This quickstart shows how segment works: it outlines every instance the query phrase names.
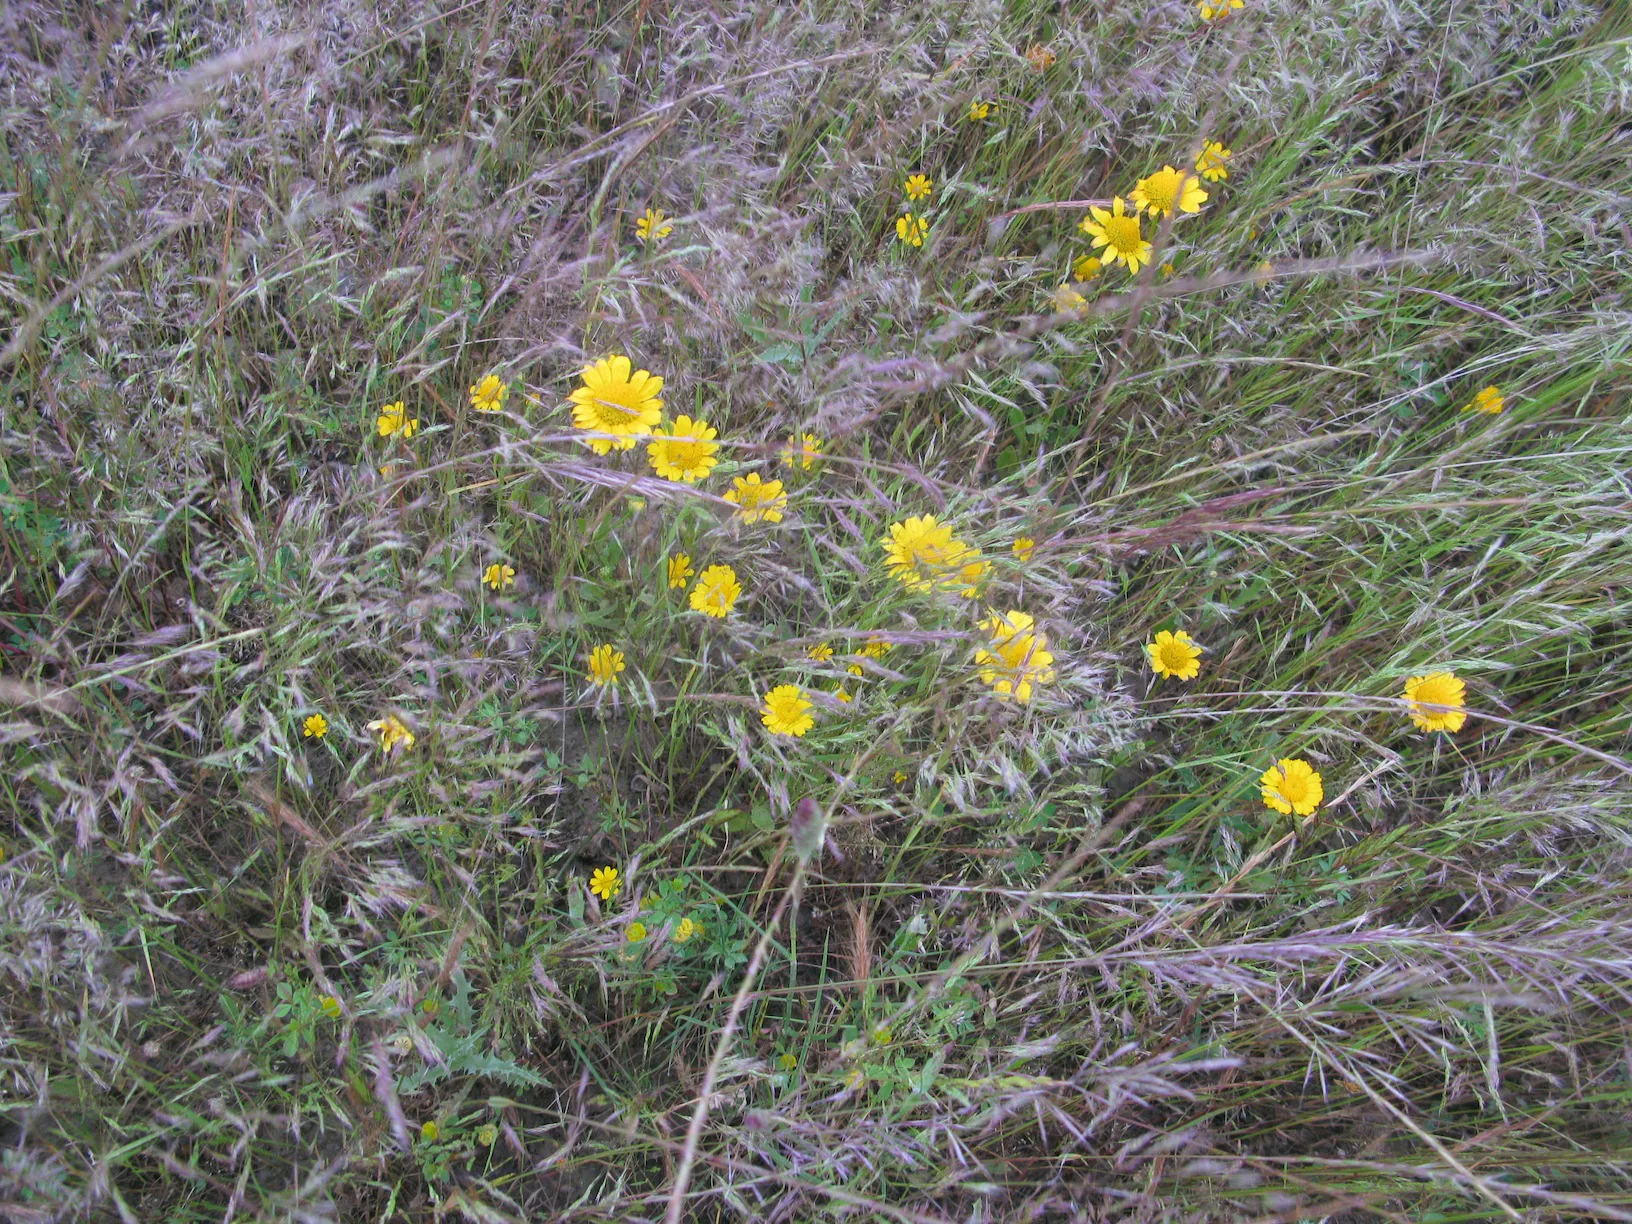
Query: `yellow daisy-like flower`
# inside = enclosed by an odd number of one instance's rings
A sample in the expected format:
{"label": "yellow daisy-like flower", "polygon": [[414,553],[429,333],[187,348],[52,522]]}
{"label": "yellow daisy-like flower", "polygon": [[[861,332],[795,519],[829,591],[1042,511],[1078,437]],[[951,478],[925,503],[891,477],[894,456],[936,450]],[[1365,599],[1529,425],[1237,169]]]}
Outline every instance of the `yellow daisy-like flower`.
{"label": "yellow daisy-like flower", "polygon": [[784,684],[771,689],[766,695],[760,711],[763,725],[773,734],[801,737],[814,726],[814,718],[807,712],[814,707],[799,686],[792,684]]}
{"label": "yellow daisy-like flower", "polygon": [[329,723],[325,716],[320,713],[316,713],[306,717],[302,723],[303,736],[307,738],[324,738],[329,730]]}
{"label": "yellow daisy-like flower", "polygon": [[[881,659],[894,649],[894,644],[881,638],[874,637],[869,639],[856,653],[863,658]],[[847,673],[856,676],[861,676],[865,674],[865,669],[860,663],[853,663],[847,666]]]}
{"label": "yellow daisy-like flower", "polygon": [[964,555],[964,560],[957,568],[955,577],[950,579],[951,583],[964,598],[973,598],[978,595],[980,586],[989,573],[991,567],[989,562],[983,559],[978,548],[970,547]]}
{"label": "yellow daisy-like flower", "polygon": [[743,591],[732,567],[725,565],[714,565],[704,570],[690,596],[690,606],[692,610],[723,619],[728,615]]}
{"label": "yellow daisy-like flower", "polygon": [[1481,389],[1468,404],[1464,405],[1461,411],[1472,411],[1494,415],[1502,413],[1505,407],[1505,400],[1499,388],[1493,385]]}
{"label": "yellow daisy-like flower", "polygon": [[807,651],[807,657],[818,662],[830,662],[835,652],[831,644],[823,642],[811,646]]}
{"label": "yellow daisy-like flower", "polygon": [[909,200],[916,201],[926,198],[930,195],[933,189],[932,181],[922,173],[911,175],[905,182],[904,189]]}
{"label": "yellow daisy-like flower", "polygon": [[1025,58],[1034,70],[1040,72],[1044,71],[1055,63],[1057,57],[1051,49],[1039,43],[1033,43],[1025,53]]}
{"label": "yellow daisy-like flower", "polygon": [[489,374],[478,383],[471,386],[469,390],[473,407],[478,411],[495,412],[502,410],[508,391],[507,385],[495,375]]}
{"label": "yellow daisy-like flower", "polygon": [[801,436],[790,436],[780,453],[782,463],[791,468],[795,467],[808,471],[822,456],[824,443],[816,434],[806,432]]}
{"label": "yellow daisy-like flower", "polygon": [[589,886],[591,893],[607,901],[611,900],[621,891],[622,883],[619,870],[613,866],[607,866],[595,870],[591,875]]}
{"label": "yellow daisy-like flower", "polygon": [[1311,815],[1323,800],[1324,794],[1320,774],[1302,759],[1285,758],[1263,773],[1260,780],[1263,801],[1270,808],[1284,814]]}
{"label": "yellow daisy-like flower", "polygon": [[691,917],[684,917],[676,928],[674,934],[674,940],[678,943],[687,943],[693,938],[701,934],[703,930],[702,925]]}
{"label": "yellow daisy-like flower", "polygon": [[686,553],[678,553],[669,558],[667,562],[667,581],[670,588],[683,589],[694,574],[691,558]]}
{"label": "yellow daisy-like flower", "polygon": [[1153,641],[1145,645],[1152,670],[1160,677],[1187,680],[1195,678],[1199,673],[1200,668],[1199,659],[1203,650],[1184,631],[1170,632],[1165,630],[1158,633]]}
{"label": "yellow daisy-like flower", "polygon": [[380,719],[367,723],[365,729],[379,733],[381,750],[388,754],[400,745],[403,751],[411,750],[416,742],[415,736],[403,721],[392,713]]}
{"label": "yellow daisy-like flower", "polygon": [[989,636],[989,645],[978,650],[975,657],[981,680],[989,685],[1001,700],[1013,699],[1023,703],[1030,701],[1035,686],[1054,680],[1053,655],[1047,650],[1047,640],[1030,615],[1015,609],[1001,614],[994,613],[980,623]]}
{"label": "yellow daisy-like flower", "polygon": [[693,421],[689,416],[681,415],[676,418],[671,430],[666,435],[661,429],[654,431],[653,440],[648,445],[648,457],[656,474],[671,481],[693,483],[706,476],[717,463],[718,444],[712,440],[718,436],[716,430],[701,420]]}
{"label": "yellow daisy-like flower", "polygon": [[498,1128],[490,1123],[479,1126],[475,1132],[475,1137],[478,1143],[486,1147],[490,1147],[495,1143],[498,1136]]}
{"label": "yellow daisy-like flower", "polygon": [[1068,283],[1063,283],[1052,292],[1050,300],[1053,308],[1057,313],[1073,314],[1084,309],[1089,305],[1086,298]]}
{"label": "yellow daisy-like flower", "polygon": [[758,473],[751,473],[746,477],[735,477],[732,490],[724,494],[724,499],[738,506],[737,513],[743,522],[751,524],[762,520],[772,523],[781,523],[788,501],[781,480],[762,481]]}
{"label": "yellow daisy-like flower", "polygon": [[891,524],[882,546],[886,553],[886,571],[913,591],[929,591],[940,585],[962,586],[958,572],[962,567],[979,563],[979,551],[962,542],[953,533],[951,525],[939,523],[933,515],[908,517],[904,522]]}
{"label": "yellow daisy-like flower", "polygon": [[406,439],[412,437],[419,427],[418,418],[408,419],[405,404],[401,401],[385,405],[377,418],[377,431],[379,437],[389,437],[399,433]]}
{"label": "yellow daisy-like flower", "polygon": [[874,1043],[880,1046],[885,1046],[890,1044],[893,1040],[893,1030],[887,1026],[881,1026],[874,1031],[873,1036]]}
{"label": "yellow daisy-like flower", "polygon": [[1203,178],[1211,182],[1226,180],[1229,176],[1227,161],[1232,155],[1232,151],[1217,141],[1205,141],[1196,159],[1195,168]]}
{"label": "yellow daisy-like flower", "polygon": [[900,786],[906,784],[908,780],[908,774],[904,771],[898,770],[893,775],[892,780],[895,785]]}
{"label": "yellow daisy-like flower", "polygon": [[1025,562],[1030,560],[1036,548],[1036,541],[1030,536],[1020,536],[1015,539],[1011,545],[1011,552],[1018,560]]}
{"label": "yellow daisy-like flower", "polygon": [[598,686],[609,686],[616,683],[619,673],[625,670],[625,655],[610,644],[603,644],[593,649],[589,655],[587,680]]}
{"label": "yellow daisy-like flower", "polygon": [[1244,0],[1198,0],[1198,10],[1202,19],[1206,21],[1213,21],[1223,17],[1229,10],[1238,10],[1244,8]]}
{"label": "yellow daisy-like flower", "polygon": [[515,582],[516,570],[507,564],[492,563],[484,571],[482,581],[494,591],[498,591],[505,587],[513,586]]}
{"label": "yellow daisy-like flower", "polygon": [[1075,279],[1080,283],[1087,283],[1097,278],[1101,273],[1103,266],[1102,261],[1094,256],[1085,256],[1076,260],[1072,266],[1072,272]]}
{"label": "yellow daisy-like flower", "polygon": [[790,1072],[796,1069],[798,1065],[797,1057],[791,1053],[782,1053],[778,1059],[778,1065],[781,1070],[785,1072]]}
{"label": "yellow daisy-like flower", "polygon": [[896,231],[898,240],[908,245],[921,248],[927,235],[927,220],[908,211],[896,220]]}
{"label": "yellow daisy-like flower", "polygon": [[1188,213],[1197,213],[1209,197],[1198,178],[1165,165],[1162,169],[1138,181],[1130,199],[1137,207],[1146,211],[1154,218],[1172,214],[1176,210]]}
{"label": "yellow daisy-like flower", "polygon": [[648,930],[642,922],[637,921],[630,924],[625,934],[629,943],[639,943],[647,938]]}
{"label": "yellow daisy-like flower", "polygon": [[853,703],[853,698],[843,686],[833,690],[832,694],[835,699],[843,703],[848,704]]}
{"label": "yellow daisy-like flower", "polygon": [[644,244],[659,242],[672,234],[672,227],[662,210],[648,207],[644,215],[636,221],[636,235],[638,240]]}
{"label": "yellow daisy-like flower", "polygon": [[972,100],[968,113],[969,120],[974,121],[984,120],[991,114],[992,104],[978,100]]}
{"label": "yellow daisy-like flower", "polygon": [[422,1140],[429,1142],[433,1142],[437,1140],[440,1134],[440,1130],[438,1124],[434,1121],[426,1121],[421,1126],[420,1131]]}
{"label": "yellow daisy-like flower", "polygon": [[583,385],[573,390],[569,397],[573,406],[573,423],[576,428],[605,436],[586,439],[595,454],[604,455],[613,449],[628,450],[634,447],[638,437],[648,435],[660,419],[663,402],[659,396],[665,380],[644,370],[635,371],[629,358],[621,354],[613,354],[584,368],[581,373]]}
{"label": "yellow daisy-like flower", "polygon": [[331,1018],[339,1018],[342,1013],[342,1008],[338,999],[332,995],[322,995],[319,1000],[320,1007],[325,1014]]}
{"label": "yellow daisy-like flower", "polygon": [[1138,207],[1130,216],[1126,212],[1122,197],[1114,197],[1112,210],[1106,210],[1093,205],[1090,209],[1090,216],[1079,223],[1079,228],[1094,239],[1096,245],[1103,248],[1102,255],[1106,263],[1124,262],[1131,274],[1136,274],[1142,265],[1149,262],[1153,244],[1141,237]]}
{"label": "yellow daisy-like flower", "polygon": [[1465,701],[1466,691],[1464,682],[1449,672],[1434,672],[1421,676],[1411,676],[1406,682],[1403,695],[1410,704],[1408,709],[1412,722],[1423,731],[1458,732],[1466,721]]}

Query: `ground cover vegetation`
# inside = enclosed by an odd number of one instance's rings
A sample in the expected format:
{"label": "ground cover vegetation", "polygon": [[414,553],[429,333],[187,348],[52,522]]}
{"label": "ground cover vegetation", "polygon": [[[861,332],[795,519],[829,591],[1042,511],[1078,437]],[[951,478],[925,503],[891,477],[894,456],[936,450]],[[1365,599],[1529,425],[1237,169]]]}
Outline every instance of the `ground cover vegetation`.
{"label": "ground cover vegetation", "polygon": [[0,1214],[16,1220],[1632,1220],[1632,771],[1628,742],[1632,13],[1582,0],[1086,3],[835,0],[16,3],[0,12],[0,743]]}

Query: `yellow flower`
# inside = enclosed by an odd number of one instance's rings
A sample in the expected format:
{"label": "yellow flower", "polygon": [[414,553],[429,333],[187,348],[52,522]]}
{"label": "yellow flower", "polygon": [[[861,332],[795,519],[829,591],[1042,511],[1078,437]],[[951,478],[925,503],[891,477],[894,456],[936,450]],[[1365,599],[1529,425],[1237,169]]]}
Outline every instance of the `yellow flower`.
{"label": "yellow flower", "polygon": [[1030,536],[1020,536],[1015,539],[1011,545],[1011,552],[1019,561],[1026,562],[1030,560],[1036,548],[1036,541]]}
{"label": "yellow flower", "polygon": [[628,943],[639,943],[647,938],[648,930],[642,922],[637,921],[630,924],[626,933]]}
{"label": "yellow flower", "polygon": [[1462,407],[1462,411],[1474,411],[1493,415],[1501,413],[1505,407],[1505,400],[1498,387],[1491,385],[1480,390],[1470,402]]}
{"label": "yellow flower", "polygon": [[1169,278],[1175,274],[1176,269],[1174,264],[1170,261],[1164,261],[1160,269],[1163,278]]}
{"label": "yellow flower", "polygon": [[980,669],[980,679],[989,685],[1000,699],[1014,699],[1024,703],[1030,700],[1035,686],[1054,680],[1054,656],[1048,651],[1046,636],[1035,627],[1034,618],[1023,612],[1012,610],[1001,614],[995,613],[982,621],[981,626],[989,636],[989,646],[977,650],[975,660]]}
{"label": "yellow flower", "polygon": [[893,1040],[893,1030],[887,1026],[882,1026],[874,1031],[873,1036],[874,1043],[880,1046],[885,1046],[890,1044]]}
{"label": "yellow flower", "polygon": [[1170,632],[1165,630],[1158,633],[1153,641],[1145,645],[1152,670],[1160,677],[1187,680],[1195,678],[1199,673],[1200,667],[1199,660],[1202,650],[1184,631]]}
{"label": "yellow flower", "polygon": [[908,780],[908,774],[904,771],[897,770],[893,775],[892,780],[896,786],[904,785]]}
{"label": "yellow flower", "polygon": [[1130,273],[1136,274],[1142,264],[1149,262],[1152,248],[1151,243],[1141,237],[1138,207],[1130,216],[1125,211],[1125,203],[1121,197],[1114,197],[1111,211],[1094,206],[1090,207],[1090,216],[1079,223],[1079,229],[1094,238],[1096,246],[1103,247],[1102,254],[1106,262],[1114,264],[1119,261],[1125,263]]}
{"label": "yellow flower", "polygon": [[320,997],[319,1004],[323,1012],[331,1018],[339,1018],[342,1013],[341,1004],[335,996],[326,994]]}
{"label": "yellow flower", "polygon": [[1080,283],[1084,283],[1094,280],[1100,275],[1103,265],[1101,260],[1094,256],[1085,256],[1075,261],[1072,267],[1073,276]]}
{"label": "yellow flower", "polygon": [[629,450],[635,446],[637,437],[647,435],[660,419],[663,402],[659,397],[664,380],[644,370],[634,371],[630,359],[622,354],[612,354],[581,370],[582,385],[571,392],[569,398],[573,406],[573,424],[578,429],[609,436],[593,437],[585,440],[596,454],[605,455],[612,449]]}
{"label": "yellow flower", "polygon": [[806,432],[801,437],[797,435],[791,436],[781,451],[781,461],[786,466],[809,470],[820,457],[824,444],[822,440],[812,433]]}
{"label": "yellow flower", "polygon": [[1320,775],[1303,759],[1290,758],[1279,760],[1276,765],[1265,771],[1260,780],[1263,801],[1270,808],[1284,814],[1311,815],[1323,800],[1323,789]]}
{"label": "yellow flower", "polygon": [[422,1140],[429,1142],[433,1142],[437,1140],[440,1134],[439,1125],[434,1121],[426,1121],[421,1126],[420,1131]]}
{"label": "yellow flower", "polygon": [[990,571],[990,563],[982,558],[980,549],[971,547],[965,552],[963,562],[958,566],[955,579],[951,583],[964,598],[975,598],[979,593],[980,585]]}
{"label": "yellow flower", "polygon": [[619,870],[613,866],[607,866],[595,870],[591,876],[589,886],[591,893],[609,902],[621,891],[621,882]]}
{"label": "yellow flower", "polygon": [[1179,171],[1169,165],[1139,181],[1131,195],[1131,201],[1139,208],[1146,210],[1152,218],[1170,215],[1176,210],[1188,213],[1197,213],[1209,196],[1196,177]]}
{"label": "yellow flower", "polygon": [[479,1126],[475,1132],[476,1141],[483,1146],[491,1146],[495,1143],[498,1136],[498,1130],[496,1126],[490,1123]]}
{"label": "yellow flower", "polygon": [[392,713],[382,718],[368,723],[365,729],[379,733],[381,750],[388,754],[399,744],[404,751],[411,750],[416,742],[414,735],[402,720]]}
{"label": "yellow flower", "polygon": [[409,419],[406,414],[405,404],[400,401],[385,405],[377,419],[377,431],[379,437],[390,437],[400,432],[405,439],[411,438],[418,429],[419,423],[418,419]]}
{"label": "yellow flower", "polygon": [[1213,182],[1225,180],[1229,177],[1227,162],[1232,155],[1232,151],[1217,141],[1205,141],[1196,160],[1195,168],[1204,179]]}
{"label": "yellow flower", "polygon": [[694,573],[691,560],[688,554],[678,553],[669,558],[667,564],[667,580],[670,588],[684,588]]}
{"label": "yellow flower", "polygon": [[1025,58],[1035,71],[1043,72],[1056,61],[1056,55],[1052,50],[1038,43],[1033,43],[1025,53]]}
{"label": "yellow flower", "polygon": [[797,1058],[794,1054],[785,1052],[778,1057],[778,1064],[781,1070],[785,1072],[790,1072],[796,1069],[798,1064]]}
{"label": "yellow flower", "polygon": [[484,571],[482,581],[494,591],[498,591],[505,587],[515,585],[516,570],[507,564],[492,563]]}
{"label": "yellow flower", "polygon": [[832,694],[838,701],[848,704],[853,703],[853,698],[842,685],[834,690]]}
{"label": "yellow flower", "polygon": [[701,934],[703,929],[701,924],[690,917],[684,917],[676,928],[674,934],[675,942],[682,944]]}
{"label": "yellow flower", "polygon": [[1414,724],[1423,731],[1459,731],[1466,721],[1465,700],[1465,683],[1451,672],[1434,672],[1421,676],[1412,676],[1406,682],[1403,695],[1410,704],[1408,711]]}
{"label": "yellow flower", "polygon": [[915,201],[923,199],[930,195],[933,189],[932,181],[920,172],[909,177],[904,184],[904,189],[909,200]]}
{"label": "yellow flower", "polygon": [[798,685],[784,684],[771,689],[766,695],[761,711],[763,725],[773,734],[802,737],[814,724],[814,719],[808,712],[813,706]]}
{"label": "yellow flower", "polygon": [[968,117],[971,121],[980,121],[986,119],[991,112],[992,104],[978,100],[972,100],[969,108]]}
{"label": "yellow flower", "polygon": [[888,538],[881,543],[886,555],[885,565],[888,573],[913,591],[929,591],[938,586],[956,588],[966,587],[969,579],[960,571],[978,565],[979,571],[973,575],[977,579],[986,569],[978,551],[956,538],[950,525],[938,523],[934,515],[908,517],[904,522],[890,524]]}
{"label": "yellow flower", "polygon": [[591,651],[589,658],[589,671],[587,677],[591,683],[600,686],[609,686],[615,684],[619,673],[625,670],[625,655],[610,644],[602,644]]}
{"label": "yellow flower", "polygon": [[[872,637],[855,653],[864,658],[881,659],[894,649],[894,644],[878,637]],[[861,676],[865,674],[865,668],[860,663],[853,663],[847,666],[848,673],[855,676]]]}
{"label": "yellow flower", "polygon": [[329,723],[325,716],[320,713],[316,713],[305,718],[302,725],[304,738],[324,738],[329,730]]}
{"label": "yellow flower", "polygon": [[714,565],[704,570],[690,596],[690,606],[692,610],[723,619],[728,615],[743,591],[732,567],[725,565]]}
{"label": "yellow flower", "polygon": [[1206,21],[1213,21],[1223,17],[1230,10],[1238,10],[1244,8],[1244,0],[1198,0],[1198,8],[1201,18]]}
{"label": "yellow flower", "polygon": [[834,657],[834,649],[830,644],[823,642],[811,646],[807,651],[807,657],[818,662],[828,662]]}
{"label": "yellow flower", "polygon": [[472,404],[477,411],[496,412],[502,410],[508,391],[507,385],[499,379],[497,375],[490,374],[469,388]]}
{"label": "yellow flower", "polygon": [[644,215],[636,221],[636,235],[638,240],[644,244],[659,242],[670,235],[673,227],[666,218],[662,210],[648,207]]}
{"label": "yellow flower", "polygon": [[762,482],[758,473],[750,473],[746,478],[736,477],[733,481],[734,489],[724,494],[724,499],[738,507],[737,513],[744,523],[753,523],[762,519],[771,523],[781,522],[788,503],[783,484],[780,480]]}
{"label": "yellow flower", "polygon": [[1274,268],[1272,263],[1266,260],[1260,263],[1256,269],[1255,281],[1260,288],[1268,285],[1274,276]]}
{"label": "yellow flower", "polygon": [[927,220],[908,211],[896,220],[896,231],[898,240],[909,245],[921,248],[927,235]]}
{"label": "yellow flower", "polygon": [[1088,304],[1086,298],[1068,283],[1063,283],[1051,294],[1051,304],[1057,313],[1075,313],[1086,308]]}
{"label": "yellow flower", "polygon": [[718,444],[712,440],[718,436],[716,430],[701,420],[693,421],[689,416],[680,415],[675,420],[672,428],[666,435],[661,429],[654,431],[653,440],[648,445],[648,458],[656,474],[671,481],[693,483],[706,476],[717,463]]}

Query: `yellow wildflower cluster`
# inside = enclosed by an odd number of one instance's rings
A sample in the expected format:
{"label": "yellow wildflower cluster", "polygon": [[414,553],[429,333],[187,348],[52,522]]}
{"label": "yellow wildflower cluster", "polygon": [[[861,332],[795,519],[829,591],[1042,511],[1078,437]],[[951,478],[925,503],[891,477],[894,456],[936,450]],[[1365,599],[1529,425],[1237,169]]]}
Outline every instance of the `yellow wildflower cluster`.
{"label": "yellow wildflower cluster", "polygon": [[[1458,732],[1467,720],[1465,683],[1449,671],[1438,671],[1408,678],[1401,698],[1414,725],[1424,731]],[[1325,799],[1321,775],[1301,758],[1280,758],[1258,778],[1263,802],[1274,811],[1302,817],[1311,816]],[[1203,647],[1182,630],[1161,630],[1144,647],[1151,670],[1160,679],[1194,680],[1200,673]]]}
{"label": "yellow wildflower cluster", "polygon": [[[1192,171],[1166,165],[1137,181],[1126,197],[1114,195],[1109,208],[1092,205],[1077,227],[1091,239],[1098,253],[1076,259],[1071,267],[1078,283],[1085,283],[1097,277],[1104,266],[1122,263],[1132,275],[1152,259],[1153,245],[1142,229],[1142,218],[1153,220],[1199,213],[1210,195],[1202,186],[1202,178],[1214,183],[1227,179],[1230,150],[1216,140],[1203,141]],[[1164,264],[1164,272],[1171,275],[1171,267]]]}

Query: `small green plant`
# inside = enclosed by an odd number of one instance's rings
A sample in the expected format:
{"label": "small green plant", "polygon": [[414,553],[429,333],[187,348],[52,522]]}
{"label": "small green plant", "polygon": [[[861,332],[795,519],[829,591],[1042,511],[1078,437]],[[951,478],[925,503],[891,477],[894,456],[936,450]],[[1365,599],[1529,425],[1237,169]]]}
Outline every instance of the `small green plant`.
{"label": "small green plant", "polygon": [[283,1022],[280,1040],[284,1057],[294,1057],[298,1051],[311,1048],[320,1025],[334,1018],[335,1012],[332,1004],[325,1005],[325,998],[308,984],[293,985],[286,979],[276,983],[273,1016]]}
{"label": "small green plant", "polygon": [[420,1069],[404,1076],[399,1083],[399,1090],[407,1094],[458,1076],[477,1076],[491,1078],[514,1087],[540,1086],[544,1081],[541,1076],[516,1062],[501,1050],[495,1051],[489,1037],[490,1025],[479,1019],[472,1006],[470,983],[462,970],[456,970],[452,976],[453,993],[446,1003],[421,1012],[430,1019],[423,1029],[442,1057],[442,1061],[428,1063]]}

